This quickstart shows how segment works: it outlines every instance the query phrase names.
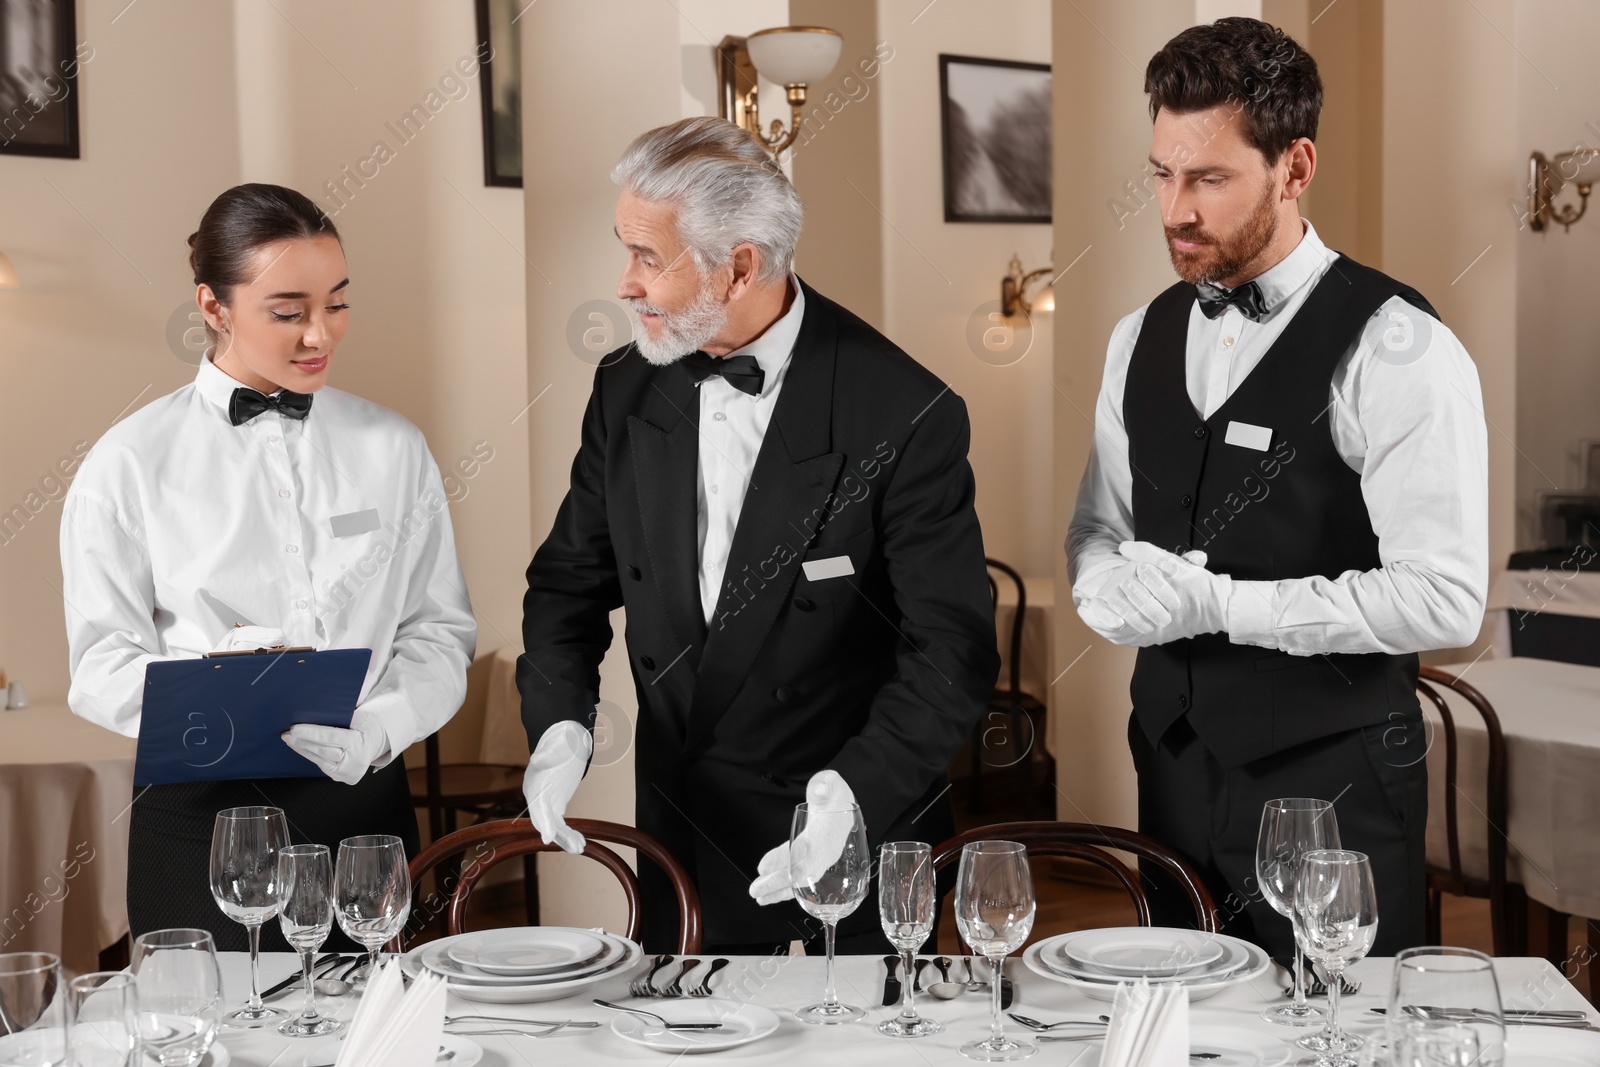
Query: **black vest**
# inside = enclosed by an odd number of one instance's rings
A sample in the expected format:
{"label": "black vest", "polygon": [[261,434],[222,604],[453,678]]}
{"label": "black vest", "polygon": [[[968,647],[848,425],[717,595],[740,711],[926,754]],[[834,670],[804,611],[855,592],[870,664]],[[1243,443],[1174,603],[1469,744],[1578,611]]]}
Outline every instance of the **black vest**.
{"label": "black vest", "polygon": [[[1395,295],[1433,315],[1433,308],[1414,290],[1341,254],[1255,368],[1209,419],[1201,419],[1188,398],[1185,353],[1195,286],[1180,281],[1151,301],[1128,370],[1123,411],[1128,436],[1135,538],[1176,552],[1202,548],[1208,555],[1208,569],[1241,580],[1274,580],[1379,568],[1378,540],[1361,493],[1359,475],[1342,460],[1332,440],[1329,396],[1333,372],[1378,307]],[[1417,655],[1333,654],[1304,657],[1255,646],[1232,644],[1224,632],[1139,649],[1131,688],[1135,716],[1152,745],[1184,715],[1205,747],[1228,768],[1334,733],[1416,715]],[[1265,451],[1224,442],[1231,421],[1272,429],[1270,445]]]}

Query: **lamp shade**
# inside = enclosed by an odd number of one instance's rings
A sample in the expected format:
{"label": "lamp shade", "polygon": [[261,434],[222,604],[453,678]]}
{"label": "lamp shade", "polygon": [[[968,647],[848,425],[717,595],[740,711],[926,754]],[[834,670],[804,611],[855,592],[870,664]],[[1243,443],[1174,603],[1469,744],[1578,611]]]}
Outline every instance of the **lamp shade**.
{"label": "lamp shade", "polygon": [[18,276],[13,264],[4,253],[0,251],[0,288],[17,288],[21,285]]}
{"label": "lamp shade", "polygon": [[777,84],[812,83],[824,78],[836,65],[842,46],[842,37],[837,31],[820,27],[789,26],[764,29],[751,34],[745,43],[751,60],[760,75]]}

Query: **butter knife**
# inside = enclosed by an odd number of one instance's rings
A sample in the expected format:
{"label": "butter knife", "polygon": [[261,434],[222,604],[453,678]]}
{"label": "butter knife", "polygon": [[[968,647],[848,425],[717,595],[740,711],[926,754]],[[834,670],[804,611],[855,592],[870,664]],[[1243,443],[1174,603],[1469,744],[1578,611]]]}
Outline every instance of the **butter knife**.
{"label": "butter knife", "polygon": [[890,954],[883,957],[887,969],[882,1002],[882,1006],[891,1006],[897,1004],[901,998],[901,982],[896,976],[896,970],[901,961],[899,956]]}

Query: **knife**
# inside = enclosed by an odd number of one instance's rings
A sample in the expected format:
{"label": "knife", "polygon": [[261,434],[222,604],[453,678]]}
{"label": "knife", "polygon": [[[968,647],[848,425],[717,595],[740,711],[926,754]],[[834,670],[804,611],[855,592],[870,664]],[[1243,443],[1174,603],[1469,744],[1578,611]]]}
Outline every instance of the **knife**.
{"label": "knife", "polygon": [[891,1006],[897,1004],[901,998],[901,984],[896,975],[896,969],[901,961],[898,955],[887,955],[883,957],[887,969],[882,1002],[882,1006]]}
{"label": "knife", "polygon": [[[355,958],[338,953],[330,953],[317,960],[313,965],[313,978],[319,978],[328,970],[336,969],[341,960],[346,961]],[[303,972],[297,971],[289,977],[262,992],[260,997],[264,1000],[277,995],[301,982],[303,978]]]}

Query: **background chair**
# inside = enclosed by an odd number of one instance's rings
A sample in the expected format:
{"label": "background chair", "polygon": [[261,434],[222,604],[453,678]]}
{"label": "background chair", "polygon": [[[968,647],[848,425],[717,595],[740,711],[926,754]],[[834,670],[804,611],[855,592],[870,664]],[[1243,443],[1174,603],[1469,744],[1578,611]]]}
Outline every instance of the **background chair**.
{"label": "background chair", "polygon": [[1027,608],[1026,586],[1021,574],[1002,560],[986,558],[992,605],[998,613],[1000,588],[995,575],[997,571],[1015,589],[1016,604],[1007,641],[1007,673],[992,694],[984,711],[974,729],[970,743],[970,781],[969,810],[981,811],[981,771],[986,754],[998,750],[988,739],[1009,725],[1008,749],[1012,763],[999,765],[1020,767],[1025,791],[1025,812],[1030,818],[1036,815],[1037,800],[1034,768],[1036,751],[1046,770],[1046,781],[1054,782],[1054,761],[1041,741],[1047,721],[1047,708],[1043,700],[1023,690],[1021,684],[1024,621]]}
{"label": "background chair", "polygon": [[[531,861],[535,853],[558,850],[558,846],[544,843],[529,819],[517,819],[477,823],[434,842],[410,863],[410,877],[415,888],[430,870],[448,860],[456,859],[460,874],[441,884],[440,893],[447,894],[447,932],[452,935],[464,932],[467,905],[474,888],[489,870],[504,860],[521,857]],[[662,844],[636,828],[599,820],[572,818],[567,823],[587,839],[583,854],[609,868],[621,884],[628,910],[626,937],[638,939],[640,902],[638,878],[624,860],[601,842],[634,847],[639,855],[655,863],[669,878],[677,898],[679,927],[678,954],[699,953],[702,939],[701,909],[698,892],[682,866]],[[403,951],[402,937],[391,943],[391,951]],[[413,915],[420,911],[414,904]]]}
{"label": "background chair", "polygon": [[1114,853],[1118,851],[1132,854],[1158,868],[1175,881],[1189,899],[1194,911],[1198,930],[1219,932],[1216,909],[1210,894],[1194,869],[1179,855],[1153,839],[1130,830],[1087,823],[1040,821],[1021,821],[977,827],[950,838],[933,849],[933,861],[936,872],[958,861],[964,844],[982,840],[1010,840],[1022,843],[1031,856],[1060,856],[1088,862],[1110,873],[1132,899],[1139,926],[1150,926],[1152,922],[1148,898],[1137,868],[1132,867]]}
{"label": "background chair", "polygon": [[[1427,865],[1427,936],[1431,944],[1444,944],[1441,927],[1442,893],[1489,899],[1494,955],[1526,955],[1526,895],[1521,885],[1509,882],[1507,872],[1508,769],[1506,745],[1498,716],[1489,701],[1476,689],[1448,671],[1422,665],[1417,684],[1418,692],[1429,700],[1439,717],[1444,744],[1444,799],[1448,866]],[[1432,685],[1447,687],[1471,704],[1485,724],[1488,750],[1485,814],[1487,825],[1487,878],[1468,877],[1463,870],[1460,851],[1457,796],[1458,744],[1453,716],[1445,699]],[[1560,924],[1561,955],[1565,955],[1565,917]],[[1552,915],[1552,930],[1558,924]]]}

